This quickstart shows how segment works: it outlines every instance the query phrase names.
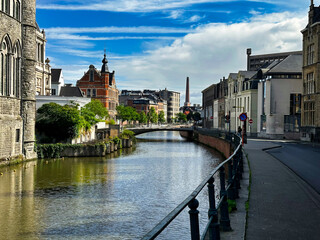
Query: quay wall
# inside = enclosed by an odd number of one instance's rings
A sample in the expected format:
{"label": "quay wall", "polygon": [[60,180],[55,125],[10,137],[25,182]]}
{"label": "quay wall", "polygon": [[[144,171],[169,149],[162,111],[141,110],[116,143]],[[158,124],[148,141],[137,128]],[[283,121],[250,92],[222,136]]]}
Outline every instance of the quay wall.
{"label": "quay wall", "polygon": [[196,130],[192,132],[181,131],[180,134],[183,137],[189,139],[187,140],[192,140],[200,143],[215,149],[221,153],[226,158],[228,158],[231,154],[233,150],[231,145],[230,142],[220,136],[215,133],[217,132],[212,132],[209,130],[204,130],[198,131]]}

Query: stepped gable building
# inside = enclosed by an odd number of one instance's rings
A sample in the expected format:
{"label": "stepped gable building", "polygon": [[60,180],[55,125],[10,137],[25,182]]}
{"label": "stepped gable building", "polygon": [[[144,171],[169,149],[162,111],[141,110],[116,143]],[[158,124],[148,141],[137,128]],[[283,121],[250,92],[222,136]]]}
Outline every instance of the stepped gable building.
{"label": "stepped gable building", "polygon": [[97,70],[93,65],[89,65],[89,69],[79,81],[78,79],[76,86],[80,88],[82,92],[84,92],[85,96],[101,101],[104,106],[108,109],[110,117],[115,119],[116,113],[116,108],[119,104],[118,96],[119,92],[116,87],[115,76],[115,72],[110,72],[107,65],[108,61],[105,53],[102,62],[102,66],[101,71]]}
{"label": "stepped gable building", "polygon": [[301,139],[309,141],[316,141],[320,142],[320,55],[319,51],[320,31],[320,6],[315,8],[313,0],[311,0],[311,6],[310,4],[308,23],[305,29],[301,30],[303,37],[303,62],[302,73],[303,83],[302,106]]}
{"label": "stepped gable building", "polygon": [[0,82],[0,159],[8,159],[17,157],[22,155],[27,159],[37,158],[34,151],[35,133],[35,116],[36,70],[36,23],[35,19],[36,5],[36,0],[7,0],[1,2],[0,7]]}

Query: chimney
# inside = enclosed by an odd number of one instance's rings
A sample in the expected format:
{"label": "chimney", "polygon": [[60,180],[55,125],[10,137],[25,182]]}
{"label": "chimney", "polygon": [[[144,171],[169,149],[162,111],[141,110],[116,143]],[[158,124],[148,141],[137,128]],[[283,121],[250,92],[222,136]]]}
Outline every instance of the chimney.
{"label": "chimney", "polygon": [[252,49],[251,48],[247,48],[247,71],[250,71],[250,58],[252,51]]}
{"label": "chimney", "polygon": [[189,86],[189,77],[187,77],[186,82],[186,93],[184,106],[190,106],[190,101]]}

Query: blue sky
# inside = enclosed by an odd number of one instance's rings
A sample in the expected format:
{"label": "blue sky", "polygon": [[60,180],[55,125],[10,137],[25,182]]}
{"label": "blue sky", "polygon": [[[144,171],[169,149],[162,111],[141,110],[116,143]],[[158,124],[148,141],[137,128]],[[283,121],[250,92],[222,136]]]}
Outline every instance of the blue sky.
{"label": "blue sky", "polygon": [[[190,77],[191,103],[201,103],[201,91],[210,85],[218,82],[223,76],[228,77],[229,73],[245,70],[246,62],[246,48],[251,47],[254,54],[301,50],[302,40],[300,31],[307,25],[307,15],[310,1],[294,0],[289,1],[277,0],[238,1],[218,0],[95,0],[88,1],[82,0],[37,0],[37,21],[41,29],[45,30],[47,38],[46,56],[50,58],[52,68],[62,68],[66,83],[76,83],[87,69],[89,65],[93,64],[100,70],[104,48],[106,48],[110,71],[115,70],[117,87],[121,89],[162,89],[166,87],[171,90],[181,91],[183,104],[186,76]],[[315,4],[319,5],[320,1],[314,0]]]}

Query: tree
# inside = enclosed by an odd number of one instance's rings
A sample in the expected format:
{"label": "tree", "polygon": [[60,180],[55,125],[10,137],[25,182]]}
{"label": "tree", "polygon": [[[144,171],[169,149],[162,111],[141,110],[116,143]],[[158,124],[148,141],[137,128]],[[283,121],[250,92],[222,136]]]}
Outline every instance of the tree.
{"label": "tree", "polygon": [[201,114],[199,112],[195,112],[193,115],[193,118],[195,122],[199,122],[201,119]]}
{"label": "tree", "polygon": [[120,105],[116,107],[117,113],[117,118],[123,121],[138,121],[140,117],[135,108],[128,106]]}
{"label": "tree", "polygon": [[165,116],[164,111],[160,111],[158,115],[158,120],[160,123],[164,123],[165,121]]}
{"label": "tree", "polygon": [[177,118],[178,121],[183,123],[187,122],[187,118],[185,114],[180,112],[176,114]]}
{"label": "tree", "polygon": [[187,117],[187,121],[189,121],[193,119],[193,114],[194,113],[190,112],[185,116]]}
{"label": "tree", "polygon": [[86,121],[84,117],[80,115],[80,111],[73,106],[68,105],[62,106],[55,103],[49,103],[45,104],[37,110],[36,125],[36,130],[41,134],[43,134],[53,142],[65,141],[69,138],[73,138],[78,137],[81,131],[88,131],[91,127],[90,123]]}
{"label": "tree", "polygon": [[141,111],[139,115],[139,123],[142,124],[146,124],[148,120],[147,117],[147,116],[144,111]]}
{"label": "tree", "polygon": [[156,112],[154,107],[151,107],[151,108],[147,115],[148,121],[150,121],[152,123],[157,123],[158,121],[158,114]]}

